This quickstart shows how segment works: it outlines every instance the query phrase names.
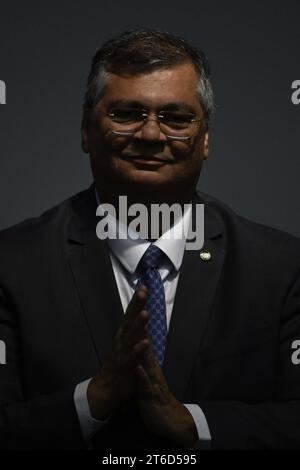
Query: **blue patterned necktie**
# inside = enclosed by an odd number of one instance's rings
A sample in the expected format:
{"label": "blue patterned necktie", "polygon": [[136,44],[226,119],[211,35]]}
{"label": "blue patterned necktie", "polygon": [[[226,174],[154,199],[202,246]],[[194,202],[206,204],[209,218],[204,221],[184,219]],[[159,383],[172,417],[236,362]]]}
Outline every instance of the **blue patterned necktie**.
{"label": "blue patterned necktie", "polygon": [[148,333],[152,343],[155,355],[160,365],[162,365],[164,357],[167,333],[166,310],[165,295],[163,283],[160,275],[158,269],[163,259],[166,255],[156,246],[151,244],[145,252],[138,265],[138,275],[139,275],[137,287],[142,284],[146,286],[148,290],[148,296],[146,305],[146,309],[149,313],[150,317],[148,324]]}

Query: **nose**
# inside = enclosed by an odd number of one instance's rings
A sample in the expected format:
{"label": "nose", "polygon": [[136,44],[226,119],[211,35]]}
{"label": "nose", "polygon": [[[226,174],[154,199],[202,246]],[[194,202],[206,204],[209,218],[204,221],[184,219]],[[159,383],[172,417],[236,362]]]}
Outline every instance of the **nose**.
{"label": "nose", "polygon": [[161,131],[158,119],[154,117],[147,117],[143,123],[142,127],[135,135],[136,138],[142,140],[152,142],[158,142],[165,141],[166,139],[164,135]]}

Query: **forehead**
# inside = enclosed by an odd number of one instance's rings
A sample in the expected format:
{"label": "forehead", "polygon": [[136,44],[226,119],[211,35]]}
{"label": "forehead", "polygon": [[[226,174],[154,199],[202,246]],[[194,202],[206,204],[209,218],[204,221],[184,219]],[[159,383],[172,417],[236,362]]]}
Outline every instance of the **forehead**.
{"label": "forehead", "polygon": [[170,68],[160,69],[137,75],[125,77],[111,73],[107,73],[107,86],[105,94],[101,101],[104,105],[123,100],[140,102],[148,106],[162,106],[168,103],[177,102],[182,102],[195,108],[200,107],[199,99],[197,95],[198,75],[192,63],[184,63]]}

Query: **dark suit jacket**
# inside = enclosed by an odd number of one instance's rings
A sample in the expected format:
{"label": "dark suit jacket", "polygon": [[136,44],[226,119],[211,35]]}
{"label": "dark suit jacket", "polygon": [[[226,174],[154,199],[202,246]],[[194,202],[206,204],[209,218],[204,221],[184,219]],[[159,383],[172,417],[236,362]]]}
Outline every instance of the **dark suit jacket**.
{"label": "dark suit jacket", "polygon": [[[205,203],[205,248],[213,254],[210,261],[202,261],[197,251],[185,251],[168,337],[163,371],[172,392],[181,403],[198,403],[205,413],[212,436],[211,448],[300,448],[300,367],[291,362],[292,342],[300,338],[300,240],[290,235],[249,221],[235,214],[221,202],[201,193],[195,195],[194,202]],[[7,345],[7,365],[0,365],[0,446],[4,448],[31,448],[71,449],[85,448],[73,400],[74,388],[77,383],[94,375],[110,352],[112,340],[124,317],[106,243],[97,239],[94,190],[93,186],[81,192],[37,218],[26,221],[0,233],[0,337]],[[145,449],[171,447],[171,443],[156,438],[145,431],[139,419],[136,404],[132,402],[116,413],[94,439],[95,447]]]}

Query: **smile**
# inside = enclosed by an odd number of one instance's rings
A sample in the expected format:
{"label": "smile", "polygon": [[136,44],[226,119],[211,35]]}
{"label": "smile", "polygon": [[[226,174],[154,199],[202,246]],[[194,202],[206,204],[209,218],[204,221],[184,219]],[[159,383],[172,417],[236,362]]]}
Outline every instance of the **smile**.
{"label": "smile", "polygon": [[147,156],[139,155],[123,155],[125,154],[121,155],[121,158],[128,161],[131,161],[138,164],[149,165],[153,166],[158,165],[162,165],[168,163],[172,163],[174,160],[172,158],[166,157],[155,157],[151,155]]}

